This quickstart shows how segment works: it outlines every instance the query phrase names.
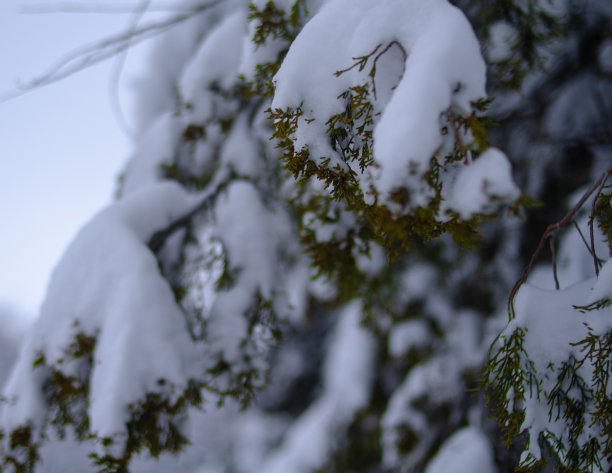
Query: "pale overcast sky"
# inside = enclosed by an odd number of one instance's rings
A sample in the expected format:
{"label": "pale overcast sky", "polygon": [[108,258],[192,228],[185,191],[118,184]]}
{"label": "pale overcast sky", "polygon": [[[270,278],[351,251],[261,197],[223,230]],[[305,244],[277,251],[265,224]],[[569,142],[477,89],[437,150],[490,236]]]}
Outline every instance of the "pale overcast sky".
{"label": "pale overcast sky", "polygon": [[[110,106],[109,85],[112,62],[107,61],[58,83],[30,93],[0,105],[0,303],[7,303],[31,316],[35,315],[42,300],[50,272],[64,249],[83,223],[111,199],[115,186],[115,179],[130,152],[130,142],[118,125]],[[15,80],[26,81],[43,73],[57,60],[80,45],[87,44],[124,29],[130,20],[126,15],[42,14],[19,14],[23,6],[33,4],[58,5],[62,2],[38,0],[0,0],[0,95],[14,88]],[[120,94],[124,99],[129,93],[127,86],[142,60],[142,52],[131,53]]]}

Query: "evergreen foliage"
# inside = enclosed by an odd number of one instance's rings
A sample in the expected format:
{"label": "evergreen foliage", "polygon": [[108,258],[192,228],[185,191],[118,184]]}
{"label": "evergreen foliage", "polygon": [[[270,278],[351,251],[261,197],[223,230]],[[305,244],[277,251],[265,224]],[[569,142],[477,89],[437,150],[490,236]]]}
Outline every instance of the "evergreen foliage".
{"label": "evergreen foliage", "polygon": [[[175,102],[146,107],[167,111],[144,119],[142,135],[121,179],[118,201],[85,226],[57,268],[43,312],[0,399],[0,472],[55,472],[53,448],[67,445],[75,459],[74,471],[117,472],[377,472],[426,471],[538,472],[555,465],[565,472],[606,472],[611,466],[612,274],[611,140],[612,88],[612,11],[605,0],[582,4],[574,1],[368,0],[226,0],[201,9],[185,32],[194,42],[163,36],[159,43],[188,59],[170,86],[177,91]],[[389,156],[383,137],[405,137]],[[410,120],[423,136],[393,131]],[[549,265],[539,251],[549,242],[552,253]],[[593,90],[600,94],[586,106],[580,100]],[[353,39],[333,35],[355,30]],[[484,93],[485,72],[489,74],[488,98]],[[158,100],[154,89],[141,100]],[[347,53],[333,58],[327,49]]]}

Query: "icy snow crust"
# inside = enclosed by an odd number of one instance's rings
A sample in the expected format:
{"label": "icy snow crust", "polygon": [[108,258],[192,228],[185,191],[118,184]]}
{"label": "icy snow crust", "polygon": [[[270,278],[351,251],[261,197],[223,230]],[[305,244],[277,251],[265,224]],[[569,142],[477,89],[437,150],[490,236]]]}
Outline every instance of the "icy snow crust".
{"label": "icy snow crust", "polygon": [[[147,392],[159,392],[158,379],[180,388],[184,388],[196,365],[197,351],[188,334],[182,313],[175,303],[173,292],[159,270],[157,260],[146,244],[151,235],[191,209],[197,201],[176,183],[166,182],[146,187],[100,212],[77,236],[54,271],[39,318],[30,335],[18,364],[7,384],[5,396],[16,398],[16,403],[2,409],[2,424],[10,428],[29,423],[35,425],[44,419],[45,402],[42,398],[42,373],[31,368],[38,355],[43,355],[47,363],[55,363],[62,359],[76,334],[99,335],[94,354],[89,413],[92,431],[101,436],[109,436],[123,431],[128,415],[127,406],[142,399]],[[69,377],[75,366],[69,362],[55,364],[56,368]]]}
{"label": "icy snow crust", "polygon": [[[393,92],[384,96],[389,102],[375,104],[381,115],[374,129],[374,155],[378,168],[372,178],[372,184],[384,196],[397,187],[418,188],[423,174],[429,170],[431,159],[443,144],[443,137],[440,131],[440,115],[451,107],[469,113],[472,101],[485,97],[485,65],[473,30],[461,11],[444,0],[423,1],[419,0],[333,0],[324,4],[320,11],[305,26],[291,46],[275,78],[276,87],[272,109],[302,108],[304,113],[298,124],[296,148],[308,147],[313,160],[331,157],[330,166],[345,166],[325,139],[328,118],[343,112],[344,104],[336,98],[351,87],[367,83],[369,67],[362,71],[355,68],[336,76],[339,69],[338,58],[345,58],[345,67],[351,67],[351,59],[371,54],[380,44],[383,48],[394,41],[401,43],[406,55],[398,82],[376,74],[375,81],[392,84]],[[417,205],[424,205],[427,195],[421,192]],[[361,183],[364,189],[370,183]]]}

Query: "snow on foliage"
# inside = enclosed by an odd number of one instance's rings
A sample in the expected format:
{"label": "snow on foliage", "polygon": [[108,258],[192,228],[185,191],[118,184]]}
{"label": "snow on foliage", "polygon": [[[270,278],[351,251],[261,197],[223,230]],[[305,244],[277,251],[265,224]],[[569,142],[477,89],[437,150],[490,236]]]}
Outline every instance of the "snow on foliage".
{"label": "snow on foliage", "polygon": [[[590,297],[590,292],[595,280],[590,279],[561,290],[543,290],[525,284],[520,290],[514,303],[516,316],[499,336],[498,342],[492,348],[495,357],[505,350],[513,351],[513,344],[517,344],[520,367],[516,367],[521,373],[511,384],[511,388],[507,392],[510,417],[522,412],[524,416],[519,429],[529,434],[529,443],[522,456],[522,463],[530,464],[542,458],[540,439],[541,435],[560,450],[562,461],[575,461],[576,450],[596,452],[610,440],[605,421],[599,413],[601,399],[610,396],[607,382],[610,372],[601,372],[601,360],[589,345],[594,340],[605,338],[612,330],[612,311],[610,307],[589,311],[581,309]],[[594,471],[609,471],[611,463],[604,457]],[[576,423],[582,426],[576,430]]]}
{"label": "snow on foliage", "polygon": [[[315,473],[410,471],[433,473],[460,471],[504,472],[520,462],[531,471],[560,462],[571,471],[607,471],[610,453],[610,242],[612,238],[607,130],[611,103],[605,99],[578,109],[586,90],[607,91],[607,44],[597,17],[606,14],[605,0],[597,0],[582,9],[554,9],[538,0],[492,2],[432,0],[217,0],[157,40],[149,72],[139,88],[137,142],[121,180],[118,199],[80,231],[54,272],[43,308],[0,398],[0,471],[35,472]],[[563,230],[550,264],[532,265],[533,241],[553,238]],[[565,38],[557,38],[558,55],[546,55],[543,48],[559,30],[558,10],[572,16]],[[547,214],[532,218],[519,186],[547,204]],[[498,98],[491,113],[501,127],[490,129],[487,93]],[[510,303],[512,318],[508,324],[505,299],[518,278]],[[518,274],[525,264],[533,272],[528,284]],[[525,224],[507,218],[510,211],[528,216]],[[598,52],[577,61],[577,47]],[[545,58],[548,74],[534,67]],[[492,411],[499,417],[499,426],[487,420]],[[566,215],[556,225],[550,215]],[[510,451],[499,445],[502,433]],[[487,67],[479,44],[491,62]],[[516,444],[527,433],[528,444]]]}
{"label": "snow on foliage", "polygon": [[519,198],[520,192],[512,180],[511,166],[505,154],[494,148],[489,148],[475,161],[462,168],[457,175],[452,193],[452,197],[449,202],[449,207],[457,212],[462,218],[467,219],[476,214],[485,214],[492,213],[501,205],[511,204]]}
{"label": "snow on foliage", "polygon": [[41,312],[14,373],[7,383],[5,395],[16,400],[12,407],[3,409],[3,424],[12,428],[28,424],[39,425],[44,417],[45,402],[42,396],[43,374],[31,368],[39,358],[51,364],[65,376],[74,376],[81,367],[66,353],[77,333],[97,337],[93,358],[88,412],[92,431],[105,438],[122,432],[129,417],[127,406],[143,398],[146,393],[164,390],[160,380],[180,389],[193,374],[197,351],[188,334],[183,317],[168,283],[159,272],[157,260],[146,244],[151,235],[194,206],[196,200],[175,183],[167,182],[148,187],[121,200],[101,212],[79,233],[54,271]]}
{"label": "snow on foliage", "polygon": [[[295,149],[308,148],[311,158],[317,162],[329,157],[328,167],[339,166],[345,170],[348,166],[327,138],[328,120],[344,111],[346,105],[338,98],[346,91],[371,81],[375,114],[373,130],[374,158],[377,168],[373,173],[361,173],[360,184],[366,193],[371,184],[383,197],[402,185],[418,191],[413,196],[415,206],[425,205],[432,194],[421,189],[424,174],[429,170],[432,157],[443,147],[444,136],[440,133],[440,116],[451,107],[462,113],[471,113],[472,103],[485,96],[485,66],[478,43],[468,21],[460,11],[444,0],[426,2],[412,1],[388,1],[382,2],[335,0],[329,2],[308,22],[292,44],[274,80],[276,86],[271,109],[302,109],[295,132]],[[350,66],[349,58],[356,60],[359,67]],[[371,69],[364,66],[368,58],[372,59]],[[347,58],[343,68],[339,58]]]}

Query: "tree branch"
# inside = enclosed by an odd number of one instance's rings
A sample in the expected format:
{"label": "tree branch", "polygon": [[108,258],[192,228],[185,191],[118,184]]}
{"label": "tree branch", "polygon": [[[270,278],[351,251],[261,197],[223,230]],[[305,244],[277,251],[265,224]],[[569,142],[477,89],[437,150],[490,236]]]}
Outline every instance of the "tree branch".
{"label": "tree branch", "polygon": [[[140,11],[140,5],[118,4],[113,5],[104,3],[91,4],[73,3],[66,2],[53,4],[33,3],[23,5],[19,11],[24,14],[45,14],[66,13],[89,14],[132,14]],[[185,7],[173,2],[160,3],[151,4],[147,11],[152,12],[161,12],[188,13],[192,11],[194,7]]]}
{"label": "tree branch", "polygon": [[228,186],[231,181],[221,183],[217,186],[214,186],[214,190],[207,192],[201,202],[194,207],[191,211],[173,221],[166,227],[154,233],[147,242],[147,245],[153,253],[157,253],[163,246],[169,237],[176,231],[181,228],[187,227],[192,221],[195,216],[202,212],[211,208],[222,191]]}
{"label": "tree branch", "polygon": [[59,60],[56,64],[49,68],[48,72],[34,79],[27,83],[18,85],[18,90],[0,96],[0,103],[10,100],[37,88],[52,84],[120,53],[136,44],[153,37],[192,18],[198,14],[219,4],[222,0],[213,0],[194,7],[188,12],[175,15],[163,21],[152,22],[137,29],[111,36],[106,39],[76,50]]}
{"label": "tree branch", "polygon": [[508,307],[509,315],[511,319],[515,317],[514,300],[519,289],[526,281],[532,269],[536,259],[543,247],[545,242],[549,238],[554,239],[561,229],[569,222],[571,222],[576,214],[584,204],[591,194],[601,187],[607,178],[612,172],[612,168],[610,168],[600,175],[596,180],[587,190],[580,199],[559,222],[549,225],[542,236],[535,251],[532,256],[527,266],[511,290],[508,301]]}
{"label": "tree branch", "polygon": [[591,214],[589,222],[591,253],[593,257],[594,261],[596,275],[599,276],[599,261],[596,254],[594,239],[594,228],[595,210],[597,201],[602,191],[608,176],[606,175],[598,189],[597,193],[593,199],[592,204]]}

